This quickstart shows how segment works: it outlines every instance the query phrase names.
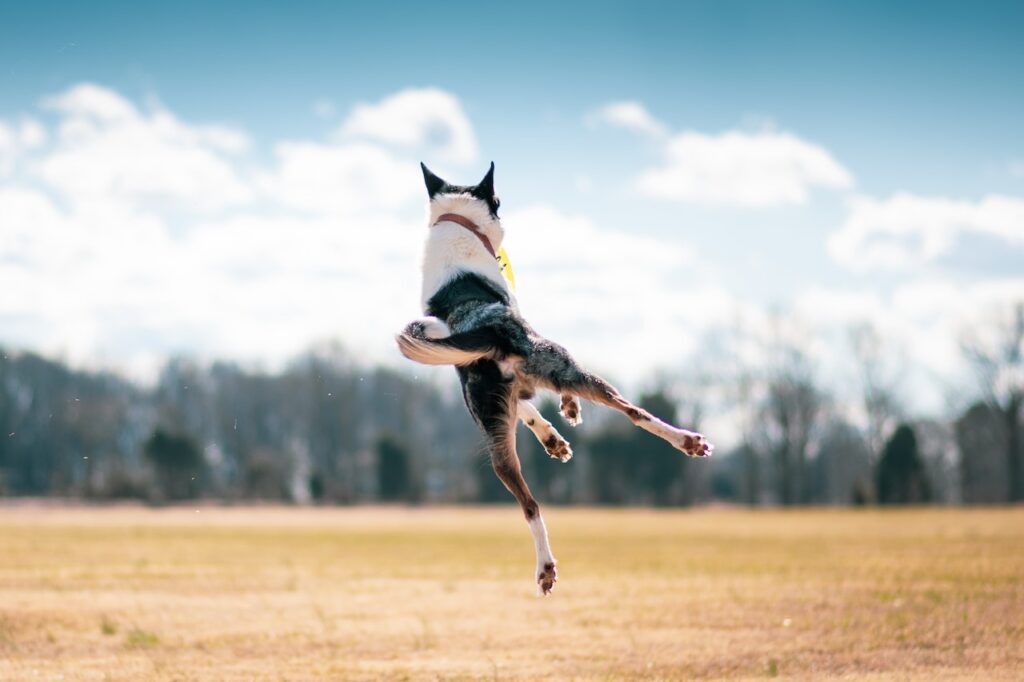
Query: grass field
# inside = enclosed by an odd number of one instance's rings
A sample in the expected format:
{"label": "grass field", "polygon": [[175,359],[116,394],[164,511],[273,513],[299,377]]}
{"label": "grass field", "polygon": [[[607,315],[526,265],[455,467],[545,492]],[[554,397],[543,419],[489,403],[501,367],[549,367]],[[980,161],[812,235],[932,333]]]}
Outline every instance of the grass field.
{"label": "grass field", "polygon": [[689,678],[1024,679],[1024,510],[807,511],[673,511],[545,509],[561,577],[554,594],[545,599],[534,597],[532,541],[517,508],[472,509],[78,508],[0,507],[0,680],[181,680]]}

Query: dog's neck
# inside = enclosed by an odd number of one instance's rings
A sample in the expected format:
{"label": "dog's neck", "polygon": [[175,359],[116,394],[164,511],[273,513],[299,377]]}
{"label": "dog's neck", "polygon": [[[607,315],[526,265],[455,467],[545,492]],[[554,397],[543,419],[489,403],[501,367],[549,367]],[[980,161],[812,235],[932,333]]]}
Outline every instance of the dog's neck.
{"label": "dog's neck", "polygon": [[464,227],[478,237],[485,248],[496,260],[498,255],[487,236],[484,235],[476,224],[467,218],[458,214],[450,213],[446,213],[439,216],[434,226],[444,222],[454,222]]}
{"label": "dog's neck", "polygon": [[487,238],[495,252],[500,248],[504,235],[504,231],[499,220],[491,214],[487,205],[482,201],[468,194],[443,194],[435,197],[429,204],[429,225],[435,225],[443,214],[456,214],[473,223],[481,233]]}
{"label": "dog's neck", "polygon": [[[456,194],[439,196],[430,202],[429,230],[424,251],[422,301],[425,310],[427,301],[440,289],[460,273],[471,272],[487,279],[509,294],[510,301],[514,299],[494,255],[501,247],[504,231],[499,221],[492,215],[484,203],[469,195]],[[447,214],[459,215],[465,222],[455,222],[441,218]],[[476,230],[469,229],[465,223],[475,226]]]}

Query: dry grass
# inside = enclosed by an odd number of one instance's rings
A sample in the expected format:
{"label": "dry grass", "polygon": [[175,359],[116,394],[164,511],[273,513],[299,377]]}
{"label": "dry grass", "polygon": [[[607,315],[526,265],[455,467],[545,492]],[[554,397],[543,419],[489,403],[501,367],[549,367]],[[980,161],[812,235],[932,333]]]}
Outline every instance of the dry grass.
{"label": "dry grass", "polygon": [[716,511],[672,512],[545,509],[562,578],[551,598],[534,598],[532,542],[517,509],[173,509],[169,510],[0,507],[0,679],[131,680],[226,680],[389,679],[691,678],[1024,679],[1024,510],[796,511]]}

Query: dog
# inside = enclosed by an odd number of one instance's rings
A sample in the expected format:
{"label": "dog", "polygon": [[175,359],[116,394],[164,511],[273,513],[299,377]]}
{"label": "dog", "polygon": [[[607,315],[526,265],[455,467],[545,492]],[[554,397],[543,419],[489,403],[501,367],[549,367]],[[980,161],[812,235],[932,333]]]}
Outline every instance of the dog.
{"label": "dog", "polygon": [[582,368],[563,347],[537,334],[521,315],[516,299],[503,274],[499,255],[505,231],[498,216],[500,201],[494,190],[494,162],[476,186],[451,185],[420,163],[429,199],[429,222],[422,267],[422,306],[426,316],[410,323],[396,338],[399,350],[407,358],[426,365],[455,365],[469,412],[483,432],[494,471],[521,506],[534,540],[536,555],[535,578],[539,595],[549,595],[557,579],[557,563],[550,547],[546,527],[538,505],[522,475],[516,448],[516,420],[522,421],[533,432],[550,456],[565,462],[574,455],[569,444],[529,401],[540,388],[560,394],[560,413],[572,427],[581,423],[581,398],[621,411],[636,425],[665,440],[690,457],[710,457],[714,448],[701,434],[672,426],[625,399],[611,384]]}

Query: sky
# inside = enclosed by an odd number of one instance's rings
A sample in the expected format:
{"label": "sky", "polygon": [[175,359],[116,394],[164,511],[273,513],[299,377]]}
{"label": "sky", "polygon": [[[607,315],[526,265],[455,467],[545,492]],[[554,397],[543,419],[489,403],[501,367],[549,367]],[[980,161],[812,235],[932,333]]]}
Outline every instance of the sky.
{"label": "sky", "polygon": [[780,325],[803,343],[841,394],[851,383],[846,329],[867,322],[879,329],[894,360],[905,365],[911,401],[922,412],[937,411],[964,373],[959,340],[1024,294],[1024,7],[1021,3],[723,2],[689,3],[407,3],[82,3],[0,4],[0,342],[150,381],[167,355],[226,358],[272,369],[319,342],[337,339],[361,358],[402,366],[391,335],[419,313],[419,255],[427,226],[419,160],[458,185],[478,181],[492,159],[522,311],[538,331],[566,345],[584,363],[630,386],[643,386],[659,369],[699,370],[708,333],[733,325],[777,335]]}

